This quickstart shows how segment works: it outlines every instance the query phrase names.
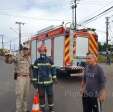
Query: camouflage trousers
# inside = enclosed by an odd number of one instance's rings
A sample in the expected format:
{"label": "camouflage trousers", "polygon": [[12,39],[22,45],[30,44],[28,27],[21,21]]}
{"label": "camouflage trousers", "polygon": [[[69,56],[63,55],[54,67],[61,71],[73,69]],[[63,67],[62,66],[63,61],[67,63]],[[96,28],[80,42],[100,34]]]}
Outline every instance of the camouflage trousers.
{"label": "camouflage trousers", "polygon": [[30,86],[30,80],[29,76],[27,77],[23,77],[21,76],[17,78],[16,83],[16,112],[26,112],[27,111],[28,97]]}

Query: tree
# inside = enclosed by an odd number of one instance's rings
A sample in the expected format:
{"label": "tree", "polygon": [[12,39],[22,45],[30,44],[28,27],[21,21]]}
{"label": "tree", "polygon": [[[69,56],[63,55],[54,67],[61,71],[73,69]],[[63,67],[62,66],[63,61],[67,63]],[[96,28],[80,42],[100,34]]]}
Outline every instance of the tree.
{"label": "tree", "polygon": [[4,54],[4,49],[1,48],[0,51],[0,56],[3,56]]}

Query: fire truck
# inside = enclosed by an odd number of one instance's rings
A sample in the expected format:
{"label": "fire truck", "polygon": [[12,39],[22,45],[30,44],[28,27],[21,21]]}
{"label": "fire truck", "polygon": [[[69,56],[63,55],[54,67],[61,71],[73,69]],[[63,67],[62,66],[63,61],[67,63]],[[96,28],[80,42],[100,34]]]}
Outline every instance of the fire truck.
{"label": "fire truck", "polygon": [[69,28],[64,28],[63,26],[59,26],[57,27],[53,27],[39,31],[38,34],[34,35],[31,40],[31,53],[32,65],[36,59],[37,58],[39,57],[39,53],[38,53],[37,49],[42,43],[46,45],[48,49],[47,55],[53,60],[54,64],[57,68],[58,75],[62,77],[79,76],[81,76],[84,69],[85,63],[86,54],[89,52],[91,52],[98,56],[98,37],[94,30],[90,29],[80,29],[75,32]]}

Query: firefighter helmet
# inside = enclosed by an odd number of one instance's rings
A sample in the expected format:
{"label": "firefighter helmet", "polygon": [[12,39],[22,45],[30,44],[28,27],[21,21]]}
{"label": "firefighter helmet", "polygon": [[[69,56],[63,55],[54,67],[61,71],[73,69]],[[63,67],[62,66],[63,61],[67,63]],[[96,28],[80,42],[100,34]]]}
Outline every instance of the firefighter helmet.
{"label": "firefighter helmet", "polygon": [[38,48],[38,52],[47,52],[47,47],[43,44]]}

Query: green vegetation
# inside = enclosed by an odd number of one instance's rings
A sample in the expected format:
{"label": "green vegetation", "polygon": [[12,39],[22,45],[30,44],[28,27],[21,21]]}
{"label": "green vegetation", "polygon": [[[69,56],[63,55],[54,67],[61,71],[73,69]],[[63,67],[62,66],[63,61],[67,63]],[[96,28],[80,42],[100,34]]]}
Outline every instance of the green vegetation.
{"label": "green vegetation", "polygon": [[6,49],[4,49],[0,48],[0,56],[4,56],[6,53],[10,53],[10,50]]}
{"label": "green vegetation", "polygon": [[[106,63],[107,57],[104,55],[99,55],[98,58],[98,62],[101,63]],[[113,64],[113,55],[112,56],[111,54],[110,59]]]}
{"label": "green vegetation", "polygon": [[106,56],[102,55],[99,55],[98,60],[99,63],[105,63],[106,61]]}
{"label": "green vegetation", "polygon": [[5,54],[4,50],[5,49],[0,49],[0,56],[4,56],[4,52]]}
{"label": "green vegetation", "polygon": [[[99,50],[100,52],[105,51],[106,51],[106,48],[107,46],[105,42],[103,45],[99,42],[98,44],[99,46]],[[109,51],[113,51],[113,45],[108,44],[108,49]]]}
{"label": "green vegetation", "polygon": [[[103,44],[99,42],[98,44],[99,46],[99,54],[100,52],[98,59],[99,63],[106,63],[107,59],[106,54],[106,47],[107,47],[106,43]],[[109,56],[112,63],[113,61],[113,45],[108,44],[108,48]]]}

